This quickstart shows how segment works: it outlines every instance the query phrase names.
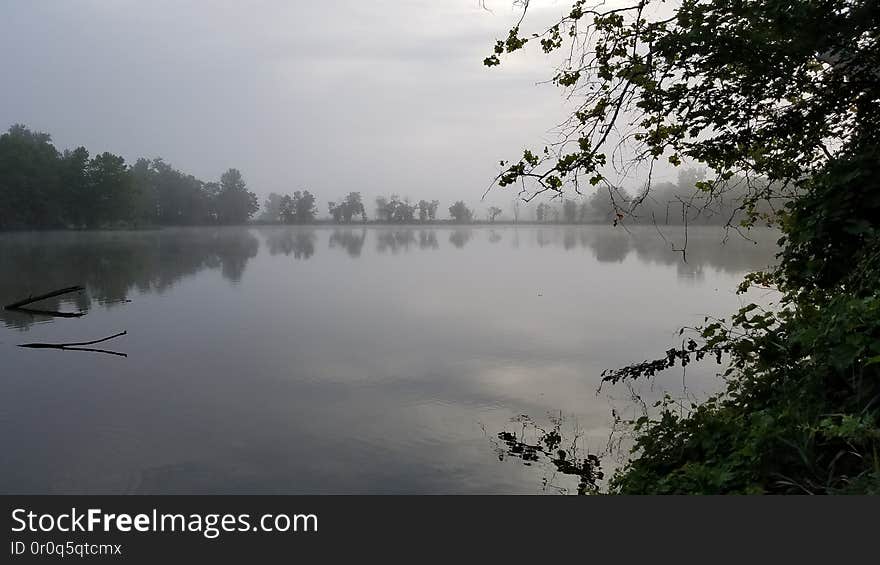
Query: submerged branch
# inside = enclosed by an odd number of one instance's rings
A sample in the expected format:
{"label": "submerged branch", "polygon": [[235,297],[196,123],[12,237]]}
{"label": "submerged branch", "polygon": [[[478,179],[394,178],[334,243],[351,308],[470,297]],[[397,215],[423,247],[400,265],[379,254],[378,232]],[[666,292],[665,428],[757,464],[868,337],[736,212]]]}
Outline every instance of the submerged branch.
{"label": "submerged branch", "polygon": [[36,296],[32,296],[22,300],[6,305],[3,309],[10,310],[20,309],[23,306],[39,301],[50,298],[66,294],[85,290],[83,286],[73,286]]}
{"label": "submerged branch", "polygon": [[49,310],[26,308],[22,307],[20,308],[9,309],[15,311],[32,315],[36,315],[52,317],[73,318],[83,317],[87,312],[64,312]]}
{"label": "submerged branch", "polygon": [[79,347],[101,343],[127,334],[127,330],[114,335],[100,339],[84,342],[80,342],[60,343],[56,344],[50,343],[35,343],[19,344],[18,347],[42,349],[58,349],[68,351],[82,351],[95,352],[109,354],[118,356],[127,357],[127,354],[108,350],[83,347]]}

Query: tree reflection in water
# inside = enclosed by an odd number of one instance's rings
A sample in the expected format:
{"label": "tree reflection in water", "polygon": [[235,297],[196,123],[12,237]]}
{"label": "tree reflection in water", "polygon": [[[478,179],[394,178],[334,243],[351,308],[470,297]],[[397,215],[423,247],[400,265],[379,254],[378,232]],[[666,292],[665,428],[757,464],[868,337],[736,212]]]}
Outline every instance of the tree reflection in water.
{"label": "tree reflection in water", "polygon": [[355,258],[360,257],[365,241],[367,231],[365,227],[359,230],[347,229],[334,229],[329,238],[329,248],[342,247],[351,257]]}
{"label": "tree reflection in water", "polygon": [[[259,240],[246,228],[225,228],[193,228],[108,232],[36,232],[3,234],[0,238],[0,272],[17,275],[0,277],[0,298],[4,302],[75,284],[84,285],[88,291],[53,298],[40,302],[40,309],[48,311],[66,311],[87,312],[95,304],[111,306],[126,302],[131,293],[161,293],[183,279],[206,269],[216,269],[233,284],[241,281],[248,262],[258,254]],[[34,313],[0,310],[0,318],[7,326],[23,329],[51,317]]]}
{"label": "tree reflection in water", "polygon": [[287,228],[283,229],[275,229],[271,230],[267,233],[266,240],[270,255],[275,255],[282,254],[286,256],[293,254],[294,258],[306,260],[313,256],[315,252],[315,247],[316,235],[312,229],[306,228]]}
{"label": "tree reflection in water", "polygon": [[545,466],[550,472],[550,476],[545,476],[542,480],[544,489],[551,489],[562,494],[568,494],[569,488],[555,483],[554,478],[558,474],[577,478],[577,494],[595,494],[599,492],[600,483],[604,477],[598,456],[591,453],[582,454],[578,445],[581,439],[579,431],[575,429],[568,439],[563,438],[564,420],[562,416],[550,416],[548,430],[540,426],[528,415],[521,415],[511,420],[513,431],[506,430],[497,433],[497,440],[492,441],[499,459],[512,458],[520,460],[527,466]]}

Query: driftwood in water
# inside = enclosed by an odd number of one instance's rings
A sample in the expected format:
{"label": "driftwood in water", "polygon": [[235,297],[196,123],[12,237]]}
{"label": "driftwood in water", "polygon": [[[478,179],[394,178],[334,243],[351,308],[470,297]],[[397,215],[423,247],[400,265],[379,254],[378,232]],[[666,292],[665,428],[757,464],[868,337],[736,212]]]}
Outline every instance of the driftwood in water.
{"label": "driftwood in water", "polygon": [[76,318],[84,316],[87,312],[63,312],[22,307],[11,309],[9,310],[28,314],[52,317],[71,318]]}
{"label": "driftwood in water", "polygon": [[100,339],[90,341],[82,342],[59,343],[55,344],[51,343],[35,343],[19,344],[18,347],[48,349],[56,349],[74,351],[86,351],[97,352],[127,357],[127,354],[107,350],[81,347],[82,346],[92,345],[104,342],[127,334],[127,330],[114,335]]}
{"label": "driftwood in water", "polygon": [[21,309],[21,307],[38,301],[66,294],[84,290],[84,287],[80,286],[74,286],[61,289],[41,295],[28,297],[28,298],[9,304],[4,307],[7,310],[12,310]]}

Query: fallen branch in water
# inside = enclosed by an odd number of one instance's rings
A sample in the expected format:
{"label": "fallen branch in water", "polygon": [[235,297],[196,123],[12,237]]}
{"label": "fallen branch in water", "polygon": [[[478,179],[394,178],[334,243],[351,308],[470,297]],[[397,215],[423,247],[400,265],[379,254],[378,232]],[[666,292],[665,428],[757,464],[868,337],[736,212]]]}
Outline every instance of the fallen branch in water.
{"label": "fallen branch in water", "polygon": [[62,312],[21,307],[19,308],[10,309],[10,310],[26,314],[52,317],[73,318],[83,317],[87,312]]}
{"label": "fallen branch in water", "polygon": [[51,343],[35,343],[19,344],[18,347],[48,349],[57,349],[75,351],[86,351],[97,352],[127,357],[127,354],[107,350],[79,347],[84,346],[98,344],[127,334],[127,330],[117,334],[104,338],[91,341],[81,342],[59,343],[55,344]]}
{"label": "fallen branch in water", "polygon": [[23,306],[42,300],[70,293],[85,290],[83,286],[74,286],[61,289],[48,293],[36,296],[31,296],[26,299],[6,305],[3,309],[10,310],[20,309]]}

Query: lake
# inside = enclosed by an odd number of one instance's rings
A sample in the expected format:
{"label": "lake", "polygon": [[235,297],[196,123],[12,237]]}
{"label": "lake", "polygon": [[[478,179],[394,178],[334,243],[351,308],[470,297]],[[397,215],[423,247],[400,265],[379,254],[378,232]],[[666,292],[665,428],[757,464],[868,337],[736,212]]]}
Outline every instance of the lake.
{"label": "lake", "polygon": [[[626,387],[598,387],[602,370],[657,357],[680,341],[679,327],[702,323],[704,314],[727,315],[748,299],[734,294],[743,274],[774,262],[776,233],[752,232],[753,243],[715,227],[689,228],[685,255],[670,248],[683,242],[681,227],[649,228],[620,229],[608,226],[334,227],[187,228],[143,231],[0,233],[0,305],[75,284],[86,286],[85,292],[44,301],[35,308],[87,313],[71,319],[0,310],[0,355],[3,393],[0,397],[0,491],[10,493],[519,493],[570,492],[576,483],[539,462],[528,465],[505,454],[497,433],[518,430],[525,415],[541,426],[558,421],[584,451],[606,446],[615,409],[624,415],[634,408]],[[653,399],[669,388],[698,399],[718,389],[717,364],[670,372],[640,389]],[[87,342],[124,331],[128,334],[91,347],[127,354],[19,348],[23,342]]]}

